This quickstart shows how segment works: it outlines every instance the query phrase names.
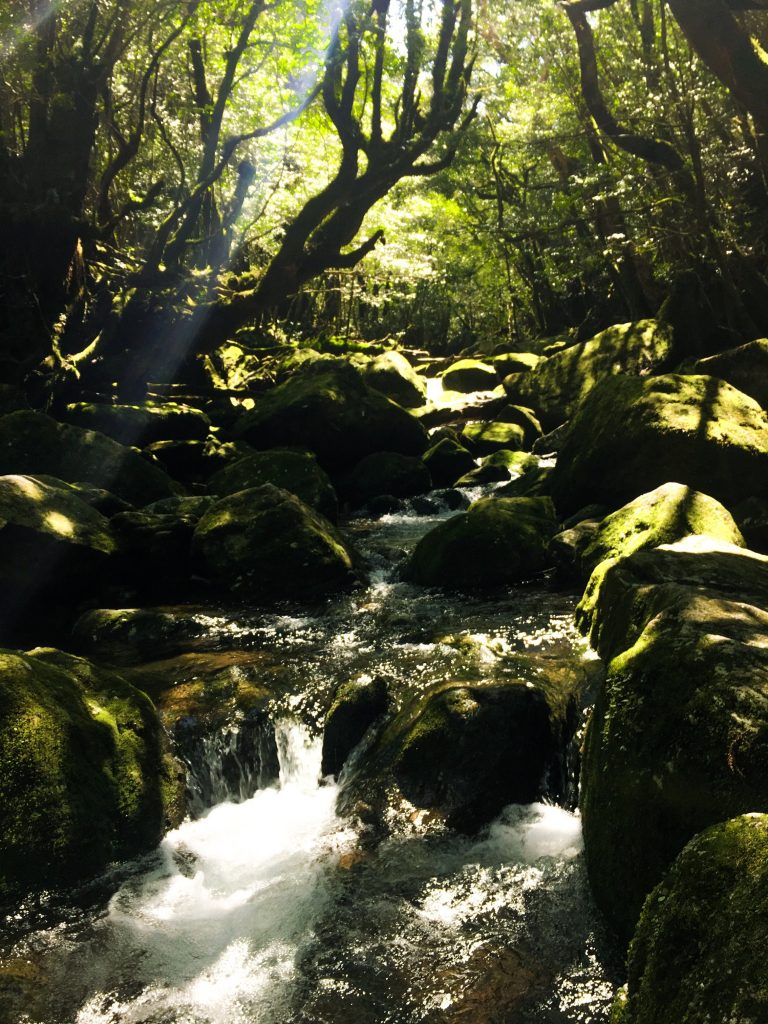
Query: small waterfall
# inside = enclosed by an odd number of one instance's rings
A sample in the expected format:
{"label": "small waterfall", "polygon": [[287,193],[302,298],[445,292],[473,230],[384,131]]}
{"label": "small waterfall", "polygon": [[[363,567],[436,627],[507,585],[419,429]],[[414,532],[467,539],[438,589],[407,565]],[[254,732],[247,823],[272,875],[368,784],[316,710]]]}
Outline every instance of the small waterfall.
{"label": "small waterfall", "polygon": [[208,809],[224,801],[240,802],[250,799],[259,790],[275,784],[280,776],[280,764],[274,726],[264,712],[258,712],[215,732],[203,733],[196,719],[184,719],[177,725],[176,739],[180,755],[187,768],[187,806],[193,818],[199,817]]}

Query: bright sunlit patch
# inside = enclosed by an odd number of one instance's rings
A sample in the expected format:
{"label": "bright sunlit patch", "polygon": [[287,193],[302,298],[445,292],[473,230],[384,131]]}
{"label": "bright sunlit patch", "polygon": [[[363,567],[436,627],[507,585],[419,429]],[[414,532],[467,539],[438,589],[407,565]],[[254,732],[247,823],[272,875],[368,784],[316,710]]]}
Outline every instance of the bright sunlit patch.
{"label": "bright sunlit patch", "polygon": [[61,513],[54,511],[50,511],[45,514],[44,520],[45,524],[52,530],[60,535],[69,537],[73,536],[75,529],[73,522],[66,516]]}

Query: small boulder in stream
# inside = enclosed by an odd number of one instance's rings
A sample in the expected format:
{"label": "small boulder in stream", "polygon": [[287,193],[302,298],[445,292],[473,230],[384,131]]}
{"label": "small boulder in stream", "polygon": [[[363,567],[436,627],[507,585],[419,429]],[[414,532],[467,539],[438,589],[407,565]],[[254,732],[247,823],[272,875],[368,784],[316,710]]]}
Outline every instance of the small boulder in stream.
{"label": "small boulder in stream", "polygon": [[423,460],[430,472],[433,483],[437,487],[451,487],[465,474],[473,470],[476,464],[474,456],[457,440],[451,437],[443,436],[423,455]]}
{"label": "small boulder in stream", "polygon": [[366,362],[361,371],[368,385],[405,408],[415,408],[423,405],[426,398],[426,382],[413,368],[406,357],[401,353],[393,350],[385,352]]}
{"label": "small boulder in stream", "polygon": [[445,390],[463,393],[470,393],[478,391],[491,391],[499,385],[500,379],[496,369],[493,365],[474,359],[461,359],[454,363],[443,372],[442,377],[443,386]]}
{"label": "small boulder in stream", "polygon": [[291,493],[269,484],[244,490],[219,500],[201,519],[194,532],[192,544],[193,557],[203,576],[260,602],[283,598],[312,598],[349,583],[352,578],[352,557],[343,539],[330,522]]}
{"label": "small boulder in stream", "polygon": [[381,677],[363,680],[355,679],[342,684],[336,691],[325,719],[323,738],[321,773],[325,776],[329,775],[338,776],[352,751],[362,740],[370,726],[387,711],[389,700],[386,680]]}
{"label": "small boulder in stream", "polygon": [[337,481],[341,495],[355,508],[365,505],[372,499],[385,495],[397,498],[406,498],[422,494],[430,490],[432,483],[431,474],[424,461],[418,457],[403,455],[397,452],[383,451],[368,455],[358,463],[346,474]]}
{"label": "small boulder in stream", "polygon": [[549,567],[548,545],[557,528],[553,504],[549,498],[490,498],[481,499],[472,504],[466,513],[461,513],[440,524],[422,538],[405,567],[404,575],[409,581],[428,586],[439,586],[457,590],[487,588],[524,582]]}

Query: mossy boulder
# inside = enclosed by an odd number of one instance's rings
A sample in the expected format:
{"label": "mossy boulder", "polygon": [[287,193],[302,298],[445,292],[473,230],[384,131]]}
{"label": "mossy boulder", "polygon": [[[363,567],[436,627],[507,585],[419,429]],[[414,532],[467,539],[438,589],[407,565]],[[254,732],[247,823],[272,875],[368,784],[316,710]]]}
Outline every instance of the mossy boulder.
{"label": "mossy boulder", "polygon": [[453,391],[466,394],[478,391],[491,391],[499,385],[500,379],[494,366],[476,359],[461,359],[449,366],[442,374],[443,387],[448,391]]}
{"label": "mossy boulder", "polygon": [[281,449],[252,453],[226,466],[211,477],[208,485],[211,492],[222,497],[267,483],[288,491],[332,521],[336,521],[338,514],[338,501],[336,492],[329,478],[310,452]]}
{"label": "mossy boulder", "polygon": [[[606,559],[623,557],[642,549],[673,543],[689,535],[703,535],[744,547],[744,540],[731,514],[720,502],[683,484],[667,483],[646,494],[640,496],[599,522],[594,529],[575,528],[580,535],[573,551],[576,573],[586,581],[598,564]],[[552,543],[558,545],[557,536]]]}
{"label": "mossy boulder", "polygon": [[768,500],[752,497],[742,502],[733,510],[735,519],[748,547],[759,552],[768,553]]}
{"label": "mossy boulder", "polygon": [[171,402],[163,403],[148,402],[138,405],[129,405],[79,402],[70,404],[66,407],[64,418],[67,422],[86,429],[100,432],[125,445],[140,447],[157,441],[180,440],[205,440],[210,428],[210,420],[202,411],[186,405]]}
{"label": "mossy boulder", "polygon": [[192,545],[193,555],[202,575],[231,589],[239,590],[260,601],[289,597],[312,597],[349,583],[351,579],[352,558],[343,540],[329,521],[289,492],[269,484],[238,492],[219,501],[202,517],[195,530]]}
{"label": "mossy boulder", "polygon": [[0,474],[14,474],[49,475],[71,483],[83,482],[105,489],[137,507],[174,495],[181,490],[162,470],[136,451],[96,431],[60,423],[41,413],[21,411],[0,417]]}
{"label": "mossy boulder", "polygon": [[768,1020],[768,963],[764,954],[768,944],[768,816],[752,813],[715,825],[694,838],[682,851],[662,881],[646,901],[628,956],[628,986],[622,998],[621,1024],[699,1024],[735,1021],[752,1024]]}
{"label": "mossy boulder", "polygon": [[407,563],[404,574],[407,580],[429,586],[438,586],[461,590],[500,586],[523,582],[550,566],[547,545],[557,529],[553,505],[548,498],[484,498],[474,503],[468,510],[440,524],[422,538]]}
{"label": "mossy boulder", "polygon": [[439,811],[451,827],[470,833],[491,820],[509,803],[530,803],[542,795],[546,770],[555,755],[555,743],[549,706],[541,689],[518,681],[476,684],[456,682],[433,687],[420,699],[403,710],[385,730],[374,758],[391,765],[391,772],[401,793],[414,805]]}
{"label": "mossy boulder", "polygon": [[689,367],[687,372],[712,376],[727,382],[739,390],[755,399],[764,409],[768,407],[768,339],[759,339],[740,346],[696,361]]}
{"label": "mossy boulder", "polygon": [[409,455],[421,455],[428,446],[427,434],[420,423],[409,413],[377,391],[368,386],[356,369],[340,361],[309,364],[286,381],[257,399],[254,409],[241,415],[234,429],[235,437],[248,441],[256,448],[297,447],[314,452],[320,464],[327,470],[344,470],[367,455],[379,451],[393,451]]}
{"label": "mossy boulder", "polygon": [[475,468],[475,458],[458,440],[448,437],[442,437],[427,451],[423,457],[424,464],[428,467],[434,485],[438,487],[452,487],[458,479]]}
{"label": "mossy boulder", "polygon": [[534,408],[539,415],[544,429],[550,430],[569,418],[581,400],[602,380],[615,374],[644,375],[661,367],[669,360],[672,350],[672,334],[669,328],[655,320],[641,320],[611,327],[586,341],[570,346],[542,361],[532,370],[507,376],[504,381],[505,390],[513,402]]}
{"label": "mossy boulder", "polygon": [[689,618],[707,614],[712,599],[731,635],[738,628],[741,618],[738,609],[742,604],[746,606],[768,607],[768,557],[712,537],[691,535],[673,544],[637,551],[629,557],[602,561],[592,573],[576,612],[577,623],[601,656],[607,660],[631,646],[655,616],[669,607],[682,606]]}
{"label": "mossy boulder", "polygon": [[189,586],[191,571],[190,553],[193,533],[203,511],[196,508],[190,514],[179,510],[166,512],[141,510],[121,513],[113,517],[110,524],[120,544],[120,553],[117,560],[121,579],[129,582],[142,595],[165,599],[175,596],[183,597]]}
{"label": "mossy boulder", "polygon": [[362,370],[364,379],[370,386],[405,408],[415,408],[424,404],[426,397],[426,381],[413,368],[406,357],[397,351],[388,351],[368,361]]}
{"label": "mossy boulder", "polygon": [[338,480],[339,490],[343,497],[355,508],[363,506],[370,500],[382,495],[387,495],[397,498],[405,498],[425,493],[432,487],[432,478],[429,470],[422,459],[386,451],[371,454],[360,461],[346,474]]}
{"label": "mossy boulder", "polygon": [[36,474],[34,479],[42,483],[71,493],[108,519],[122,511],[133,511],[133,505],[102,488],[86,483],[72,483],[44,474]]}
{"label": "mossy boulder", "polygon": [[361,741],[372,724],[387,712],[389,701],[386,680],[380,676],[373,679],[355,679],[342,684],[336,691],[325,719],[323,735],[321,774],[338,776],[352,751]]}
{"label": "mossy boulder", "polygon": [[480,455],[487,455],[502,449],[509,450],[522,450],[526,445],[526,429],[517,423],[499,422],[470,422],[463,429],[461,435],[461,441],[468,449]]}
{"label": "mossy boulder", "polygon": [[534,369],[542,360],[542,356],[531,352],[499,352],[488,358],[487,362],[492,365],[503,378],[513,373],[524,372]]}
{"label": "mossy boulder", "polygon": [[575,414],[555,467],[551,492],[560,513],[569,513],[590,502],[601,502],[614,509],[672,479],[709,495],[731,508],[751,494],[768,496],[768,417],[753,399],[715,377],[670,375],[647,379],[619,376],[608,379],[591,391]]}
{"label": "mossy boulder", "polygon": [[174,479],[187,486],[205,483],[212,470],[208,447],[203,440],[161,440],[147,445],[145,451],[154,460]]}
{"label": "mossy boulder", "polygon": [[10,898],[26,890],[68,882],[98,872],[113,860],[133,856],[157,845],[165,829],[178,823],[183,815],[181,773],[166,751],[162,730],[151,701],[118,675],[75,657],[55,650],[39,649],[26,654],[0,651],[0,827],[3,837],[3,854],[0,860],[0,897]]}
{"label": "mossy boulder", "polygon": [[[761,589],[751,594],[745,578],[737,590],[738,566],[728,561],[745,563],[751,553],[721,545],[726,550],[698,557],[710,565],[697,575],[678,575],[678,581],[602,592],[603,608],[610,609],[610,596],[616,604],[609,645],[601,645],[607,657],[615,651],[587,730],[582,771],[582,811],[589,876],[595,898],[616,931],[626,940],[631,936],[644,900],[676,855],[697,832],[719,821],[751,810],[768,810],[768,618],[766,559],[760,559]],[[623,562],[649,564],[663,549],[638,552]],[[689,540],[679,545],[689,557],[694,553]],[[719,587],[718,575],[727,583]]]}
{"label": "mossy boulder", "polygon": [[9,475],[0,477],[0,632],[8,641],[16,636],[14,630],[30,628],[35,617],[46,605],[61,606],[67,612],[90,590],[97,591],[110,576],[118,544],[108,520],[72,492],[28,476]]}
{"label": "mossy boulder", "polygon": [[516,424],[524,429],[524,447],[529,450],[542,434],[542,427],[533,410],[526,407],[507,403],[495,418],[495,422],[502,423]]}

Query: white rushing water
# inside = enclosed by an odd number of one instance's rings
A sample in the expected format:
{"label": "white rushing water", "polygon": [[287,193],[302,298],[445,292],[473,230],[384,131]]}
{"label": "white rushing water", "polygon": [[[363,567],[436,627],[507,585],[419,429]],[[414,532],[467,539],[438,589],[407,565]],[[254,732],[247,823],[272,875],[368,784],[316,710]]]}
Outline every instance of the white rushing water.
{"label": "white rushing water", "polygon": [[247,802],[219,804],[203,818],[187,822],[166,837],[162,845],[164,864],[150,874],[131,879],[112,899],[103,929],[111,950],[137,950],[135,982],[142,984],[142,992],[129,1000],[113,992],[96,992],[77,1014],[77,1024],[103,1024],[168,1020],[234,1024],[267,1021],[277,1015],[291,981],[297,945],[325,904],[322,875],[330,860],[353,838],[335,817],[336,785],[319,785],[320,741],[311,741],[305,729],[292,723],[279,726],[280,785],[259,792]]}

